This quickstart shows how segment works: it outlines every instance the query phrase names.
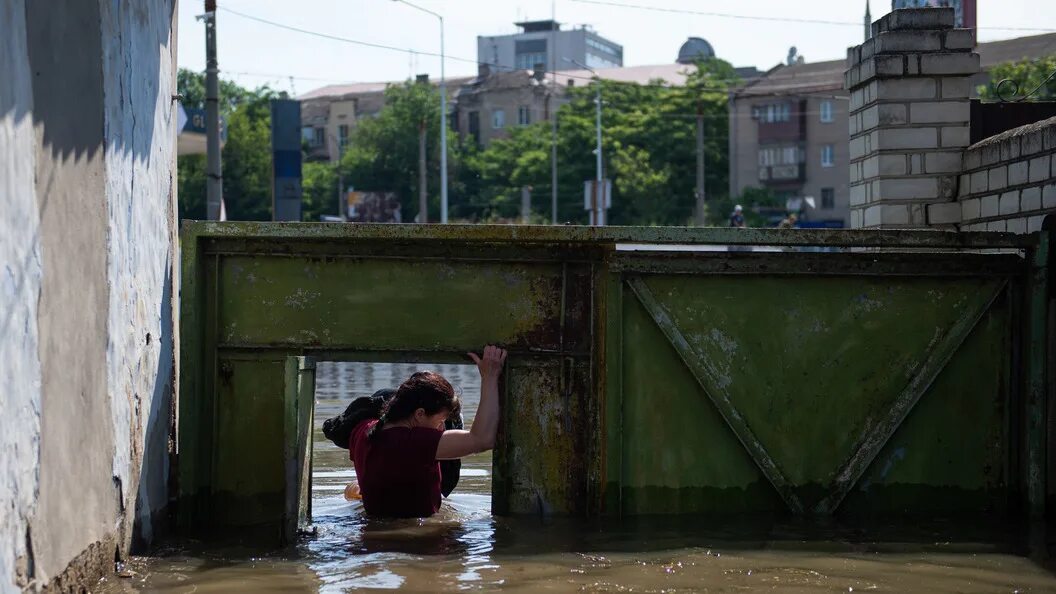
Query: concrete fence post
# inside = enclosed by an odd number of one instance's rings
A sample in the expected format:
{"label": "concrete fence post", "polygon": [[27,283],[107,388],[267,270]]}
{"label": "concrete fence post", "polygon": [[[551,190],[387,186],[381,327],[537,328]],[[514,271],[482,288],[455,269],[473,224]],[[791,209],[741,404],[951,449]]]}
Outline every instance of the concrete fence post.
{"label": "concrete fence post", "polygon": [[845,86],[850,92],[850,188],[851,226],[855,228],[911,228],[938,224],[955,210],[956,176],[961,170],[963,149],[969,145],[970,77],[979,70],[979,55],[973,52],[974,36],[971,29],[955,29],[953,8],[897,9],[873,24],[873,38],[848,50]]}

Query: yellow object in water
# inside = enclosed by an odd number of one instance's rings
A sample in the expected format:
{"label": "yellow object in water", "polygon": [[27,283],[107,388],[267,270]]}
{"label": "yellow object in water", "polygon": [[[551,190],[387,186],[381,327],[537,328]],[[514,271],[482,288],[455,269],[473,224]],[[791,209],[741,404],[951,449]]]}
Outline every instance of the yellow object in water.
{"label": "yellow object in water", "polygon": [[361,500],[362,497],[358,483],[354,482],[346,486],[344,490],[344,496],[347,501]]}

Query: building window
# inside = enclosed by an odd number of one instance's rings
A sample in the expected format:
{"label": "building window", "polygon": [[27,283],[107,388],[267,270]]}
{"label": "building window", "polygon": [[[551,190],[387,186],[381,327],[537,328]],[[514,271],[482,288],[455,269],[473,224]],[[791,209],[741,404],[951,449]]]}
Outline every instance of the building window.
{"label": "building window", "polygon": [[833,106],[832,101],[826,100],[821,102],[820,107],[820,121],[823,123],[829,123],[833,122]]}
{"label": "building window", "polygon": [[803,159],[803,150],[798,146],[788,146],[760,148],[758,154],[758,164],[762,167],[772,166],[795,165],[802,163]]}
{"label": "building window", "polygon": [[492,111],[492,125],[493,129],[500,129],[504,128],[505,124],[505,115],[504,110],[500,109]]}
{"label": "building window", "polygon": [[517,54],[516,59],[516,69],[523,70],[534,70],[537,65],[541,64],[545,66],[547,63],[547,56],[545,52],[534,52],[532,53],[525,53]]}
{"label": "building window", "polygon": [[620,67],[620,64],[608,59],[599,56],[590,52],[586,52],[586,65],[592,68],[615,68]]}
{"label": "building window", "polygon": [[324,146],[325,142],[325,127],[315,127],[312,131],[312,135],[311,139],[309,143],[311,147],[320,147]]}
{"label": "building window", "polygon": [[791,103],[780,103],[778,104],[773,104],[753,106],[752,111],[752,117],[758,121],[768,123],[777,123],[790,121],[791,117]]}
{"label": "building window", "polygon": [[468,133],[474,139],[475,143],[480,144],[480,115],[478,111],[470,111],[468,114]]}
{"label": "building window", "polygon": [[821,147],[821,163],[822,167],[834,167],[834,146],[830,144],[826,144]]}
{"label": "building window", "polygon": [[821,188],[821,208],[825,210],[831,210],[835,208],[834,193],[834,188]]}
{"label": "building window", "polygon": [[531,114],[529,106],[520,106],[518,109],[518,125],[523,126],[529,125],[531,122]]}
{"label": "building window", "polygon": [[345,124],[338,126],[339,150],[343,153],[347,147],[349,143],[349,126]]}

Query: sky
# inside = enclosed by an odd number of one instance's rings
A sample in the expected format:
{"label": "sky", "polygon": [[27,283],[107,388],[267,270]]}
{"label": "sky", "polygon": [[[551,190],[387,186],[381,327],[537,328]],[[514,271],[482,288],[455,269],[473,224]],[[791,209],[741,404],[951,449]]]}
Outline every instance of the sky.
{"label": "sky", "polygon": [[[643,8],[596,4],[583,0],[411,0],[419,6],[444,16],[447,77],[475,75],[476,36],[515,33],[515,21],[549,19],[553,13],[564,26],[587,24],[599,34],[624,46],[624,66],[674,63],[680,45],[690,36],[704,37],[713,45],[718,56],[738,66],[756,66],[763,71],[784,60],[793,45],[808,62],[845,58],[847,47],[863,41],[864,0],[818,0],[814,1],[764,0],[733,2],[714,0],[611,0],[618,4],[633,4]],[[218,0],[218,59],[222,75],[248,87],[267,85],[299,95],[325,85],[344,82],[398,81],[427,72],[434,80],[440,77],[440,58],[413,52],[440,53],[439,18],[393,0]],[[1003,28],[1038,28],[1056,32],[1056,11],[1051,0],[978,0],[979,41],[987,41],[1039,34],[1047,31],[1012,30]],[[204,28],[195,17],[203,12],[202,0],[179,1],[178,58],[179,66],[204,71]],[[312,32],[398,48],[394,50],[368,47],[277,28],[230,12],[226,9]],[[733,14],[741,16],[835,21],[854,24],[825,24],[721,17],[673,12],[679,10]],[[890,11],[890,1],[871,0],[873,20]]]}

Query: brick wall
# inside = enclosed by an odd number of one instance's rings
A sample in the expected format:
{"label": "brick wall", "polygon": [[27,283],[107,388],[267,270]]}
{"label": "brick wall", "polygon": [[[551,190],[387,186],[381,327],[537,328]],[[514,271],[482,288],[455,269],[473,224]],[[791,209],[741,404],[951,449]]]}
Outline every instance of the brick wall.
{"label": "brick wall", "polygon": [[946,204],[929,206],[928,221],[931,226],[945,226],[967,231],[1005,231],[1023,233],[1039,231],[1045,215],[1056,213],[1056,117],[988,138],[968,148],[963,154],[963,169],[958,178],[956,200]]}
{"label": "brick wall", "polygon": [[851,226],[858,228],[926,227],[929,204],[951,201],[957,191],[949,176],[961,170],[962,151],[969,143],[970,77],[979,71],[979,55],[973,52],[973,34],[969,29],[953,29],[953,9],[910,9],[894,11],[872,25],[874,37],[848,51],[846,85],[850,92],[850,188]]}

